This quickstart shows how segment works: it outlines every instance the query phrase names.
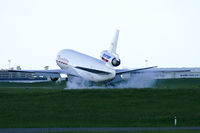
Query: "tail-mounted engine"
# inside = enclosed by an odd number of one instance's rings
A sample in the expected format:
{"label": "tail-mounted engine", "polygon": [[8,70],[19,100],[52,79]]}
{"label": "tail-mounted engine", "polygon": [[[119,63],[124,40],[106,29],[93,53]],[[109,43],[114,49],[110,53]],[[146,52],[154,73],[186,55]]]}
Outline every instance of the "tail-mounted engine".
{"label": "tail-mounted engine", "polygon": [[120,60],[118,54],[114,53],[111,53],[105,50],[106,51],[102,51],[101,54],[101,59],[107,63],[108,63],[112,66],[115,67],[119,66],[121,61]]}

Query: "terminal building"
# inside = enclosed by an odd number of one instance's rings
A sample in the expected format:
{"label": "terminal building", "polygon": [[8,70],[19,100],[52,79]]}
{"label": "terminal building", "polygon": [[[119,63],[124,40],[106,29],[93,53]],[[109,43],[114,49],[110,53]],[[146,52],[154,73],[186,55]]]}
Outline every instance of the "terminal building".
{"label": "terminal building", "polygon": [[156,79],[173,79],[188,78],[200,78],[200,68],[157,68],[158,70],[155,75],[156,75]]}
{"label": "terminal building", "polygon": [[[0,81],[13,81],[20,80],[18,81],[23,80],[47,80],[47,77],[35,75],[34,73],[22,72],[10,72],[7,70],[2,70],[4,69],[0,70]],[[16,67],[17,70],[21,70],[21,67],[19,66]],[[46,66],[45,69],[48,69],[48,66]],[[13,68],[10,69],[13,70]]]}
{"label": "terminal building", "polygon": [[[153,72],[156,79],[173,79],[190,78],[200,78],[200,68],[155,68],[155,72],[153,69],[152,73]],[[27,80],[48,80],[48,77],[43,76],[39,76],[33,73],[25,72],[10,72],[7,70],[0,70],[0,81],[4,81]],[[49,69],[47,68],[45,67],[45,69]]]}
{"label": "terminal building", "polygon": [[36,75],[32,73],[20,72],[10,72],[7,70],[1,70],[0,73],[0,81],[8,81],[13,80],[11,81],[16,80],[47,80],[47,78],[43,76],[36,76]]}

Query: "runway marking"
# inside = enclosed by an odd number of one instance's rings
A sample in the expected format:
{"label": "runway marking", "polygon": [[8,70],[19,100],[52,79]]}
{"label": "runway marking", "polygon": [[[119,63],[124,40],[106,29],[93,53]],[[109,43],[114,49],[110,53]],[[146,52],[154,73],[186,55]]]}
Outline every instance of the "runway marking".
{"label": "runway marking", "polygon": [[82,132],[88,131],[86,132],[96,132],[96,131],[100,132],[117,131],[155,131],[159,130],[159,131],[176,130],[200,130],[200,127],[99,127],[97,128],[89,127],[87,128],[4,128],[0,129],[0,133],[29,133],[52,132],[73,132],[77,131]]}

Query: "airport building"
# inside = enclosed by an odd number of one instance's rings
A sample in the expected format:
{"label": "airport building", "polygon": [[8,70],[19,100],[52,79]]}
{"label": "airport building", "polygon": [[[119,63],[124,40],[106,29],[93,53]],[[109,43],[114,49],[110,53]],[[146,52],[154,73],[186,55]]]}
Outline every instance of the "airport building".
{"label": "airport building", "polygon": [[[189,78],[200,78],[200,68],[156,68],[154,72],[153,70],[154,75],[156,78],[157,79],[172,79]],[[0,81],[20,80],[48,80],[48,78],[44,76],[40,76],[33,74],[35,73],[21,72],[10,72],[7,70],[0,70]],[[46,70],[48,70],[47,66],[46,68],[45,66]],[[189,70],[187,71],[182,71],[184,70]],[[20,68],[19,66],[18,68]]]}
{"label": "airport building", "polygon": [[159,79],[173,79],[188,78],[200,78],[200,68],[158,68],[159,72],[156,72],[156,78]]}
{"label": "airport building", "polygon": [[47,78],[42,76],[37,76],[32,73],[22,72],[10,72],[7,70],[0,70],[0,81],[4,81],[15,80],[47,80]]}

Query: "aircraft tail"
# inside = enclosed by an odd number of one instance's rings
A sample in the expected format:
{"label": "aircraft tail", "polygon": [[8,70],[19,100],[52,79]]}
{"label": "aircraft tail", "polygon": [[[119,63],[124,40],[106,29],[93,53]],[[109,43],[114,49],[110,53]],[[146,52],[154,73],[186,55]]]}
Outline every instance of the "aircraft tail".
{"label": "aircraft tail", "polygon": [[119,32],[118,28],[115,32],[113,39],[110,45],[109,52],[112,53],[116,53],[117,45],[119,33]]}
{"label": "aircraft tail", "polygon": [[106,62],[106,64],[108,64],[110,66],[115,67],[119,66],[121,61],[120,62],[119,56],[116,52],[118,39],[119,34],[119,30],[116,30],[112,41],[110,45],[110,46],[109,50],[106,50],[102,51],[100,56],[102,60]]}

